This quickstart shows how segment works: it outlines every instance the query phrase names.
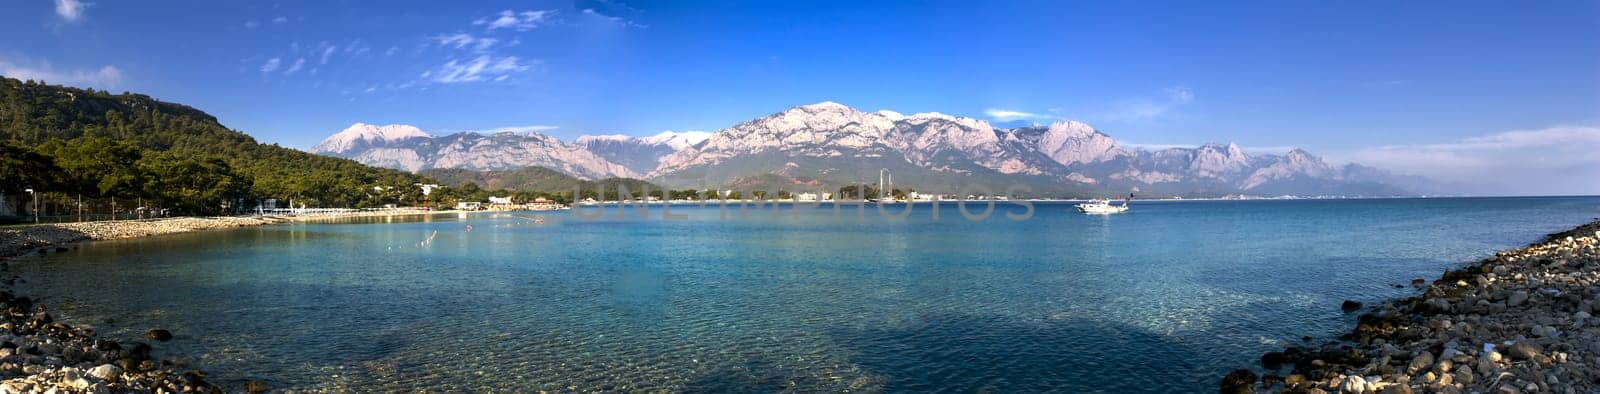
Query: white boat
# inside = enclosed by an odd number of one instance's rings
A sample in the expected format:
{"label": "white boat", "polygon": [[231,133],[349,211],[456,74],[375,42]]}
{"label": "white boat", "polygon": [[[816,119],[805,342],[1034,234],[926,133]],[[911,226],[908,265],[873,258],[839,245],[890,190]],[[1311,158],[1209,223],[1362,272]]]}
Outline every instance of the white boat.
{"label": "white boat", "polygon": [[1086,203],[1078,204],[1075,206],[1081,213],[1090,214],[1108,214],[1125,212],[1129,210],[1128,204],[1133,196],[1131,192],[1121,205],[1113,205],[1110,200],[1105,199],[1099,200],[1094,200]]}
{"label": "white boat", "polygon": [[892,174],[888,173],[887,169],[880,169],[880,180],[879,187],[880,197],[871,200],[878,203],[898,203],[897,199],[893,196],[892,189]]}

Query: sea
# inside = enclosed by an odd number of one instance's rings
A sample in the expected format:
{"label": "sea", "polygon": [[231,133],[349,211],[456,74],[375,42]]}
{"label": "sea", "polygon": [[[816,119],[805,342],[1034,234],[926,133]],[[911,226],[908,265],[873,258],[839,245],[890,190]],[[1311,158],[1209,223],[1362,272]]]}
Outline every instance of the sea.
{"label": "sea", "polygon": [[1600,218],[1600,197],[1528,197],[1304,200],[1134,201],[1126,214],[1085,215],[1066,203],[1022,201],[844,205],[579,207],[569,211],[457,213],[278,225],[79,244],[75,249],[11,264],[23,280],[18,290],[47,304],[58,320],[94,328],[101,337],[130,342],[157,328],[173,331],[173,341],[152,343],[156,356],[205,370],[210,380],[238,389],[252,379],[282,390],[382,391],[923,392],[1191,392],[1215,390],[1221,376],[1234,369],[1258,367],[1260,354],[1291,344],[1321,344],[1349,331],[1357,314],[1340,310],[1344,299],[1371,305],[1416,294],[1412,279],[1435,279],[1444,271]]}

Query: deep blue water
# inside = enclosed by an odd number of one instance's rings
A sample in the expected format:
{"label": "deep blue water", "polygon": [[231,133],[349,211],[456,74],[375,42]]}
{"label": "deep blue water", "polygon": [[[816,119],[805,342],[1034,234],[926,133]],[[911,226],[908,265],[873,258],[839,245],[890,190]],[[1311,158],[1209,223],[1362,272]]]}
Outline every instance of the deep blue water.
{"label": "deep blue water", "polygon": [[1067,204],[1036,204],[1033,218],[1015,222],[999,215],[1020,208],[1003,203],[987,221],[968,222],[946,204],[935,222],[927,205],[917,205],[908,220],[884,220],[870,204],[862,221],[849,208],[838,218],[830,207],[723,219],[717,208],[672,208],[687,220],[665,221],[657,206],[648,220],[577,219],[572,212],[446,215],[423,219],[285,225],[94,243],[21,266],[26,292],[42,296],[66,320],[96,327],[103,335],[133,340],[149,328],[170,328],[178,339],[155,345],[161,356],[192,362],[223,383],[263,378],[276,388],[463,389],[778,391],[1211,391],[1225,371],[1254,364],[1259,354],[1305,335],[1327,338],[1346,331],[1354,318],[1338,310],[1344,298],[1371,303],[1414,293],[1407,283],[1600,217],[1600,197],[1542,198],[1135,202],[1131,213],[1106,216],[1077,215]]}

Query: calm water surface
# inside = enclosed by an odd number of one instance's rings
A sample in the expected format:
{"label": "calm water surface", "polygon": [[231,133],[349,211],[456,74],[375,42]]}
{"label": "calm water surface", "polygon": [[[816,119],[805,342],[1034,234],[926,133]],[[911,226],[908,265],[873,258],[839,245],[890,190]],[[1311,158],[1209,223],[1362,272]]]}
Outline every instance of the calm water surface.
{"label": "calm water surface", "polygon": [[1078,215],[1066,204],[1036,204],[1034,218],[1018,223],[997,215],[1020,208],[1002,204],[986,222],[968,222],[946,204],[935,222],[927,205],[917,205],[908,220],[884,221],[869,204],[865,221],[849,211],[838,220],[830,207],[742,219],[722,218],[718,209],[673,208],[688,220],[662,221],[658,206],[649,220],[581,220],[570,212],[454,215],[412,220],[284,225],[96,243],[20,266],[25,292],[40,295],[67,321],[94,326],[102,335],[134,341],[148,328],[170,328],[177,339],[156,345],[159,355],[203,366],[219,382],[265,379],[276,388],[405,390],[436,387],[440,389],[831,391],[1208,391],[1231,368],[1253,365],[1259,354],[1303,335],[1330,337],[1347,330],[1352,317],[1338,311],[1342,299],[1376,302],[1414,292],[1394,287],[1600,217],[1600,197],[1389,200],[1135,202],[1132,213],[1109,216]]}

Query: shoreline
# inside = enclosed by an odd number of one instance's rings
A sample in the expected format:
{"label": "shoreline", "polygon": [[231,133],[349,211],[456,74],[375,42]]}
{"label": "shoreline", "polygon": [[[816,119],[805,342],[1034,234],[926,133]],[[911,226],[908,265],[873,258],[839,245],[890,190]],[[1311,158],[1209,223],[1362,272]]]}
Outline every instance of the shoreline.
{"label": "shoreline", "polygon": [[270,216],[177,217],[149,219],[18,225],[0,227],[0,258],[18,257],[32,253],[45,252],[52,248],[61,248],[78,242],[134,238],[201,231],[270,225],[298,222],[310,222],[356,218],[425,215],[450,213],[454,211],[397,210],[363,211],[320,213],[292,216]]}
{"label": "shoreline", "polygon": [[[135,238],[202,231],[291,223],[369,217],[426,215],[439,211],[403,210],[325,213],[290,217],[266,216],[232,217],[190,217],[29,225],[0,227],[0,303],[0,392],[12,393],[45,392],[84,392],[89,393],[134,392],[221,393],[231,390],[205,381],[205,372],[192,366],[151,358],[152,345],[172,339],[172,333],[153,327],[146,334],[147,341],[117,341],[97,338],[93,329],[78,327],[55,321],[45,305],[39,304],[27,296],[14,294],[14,282],[19,279],[10,269],[11,264],[31,256],[64,251],[78,242]],[[270,390],[263,382],[247,382],[242,389],[247,392],[264,392]]]}
{"label": "shoreline", "polygon": [[1427,392],[1496,393],[1588,393],[1600,391],[1600,317],[1600,257],[1600,220],[1550,235],[1530,246],[1506,251],[1447,272],[1430,283],[1418,278],[1412,285],[1423,289],[1422,294],[1389,301],[1361,310],[1352,331],[1320,346],[1308,342],[1263,354],[1258,368],[1238,369],[1221,378],[1221,393],[1279,392],[1294,393],[1402,393]]}

